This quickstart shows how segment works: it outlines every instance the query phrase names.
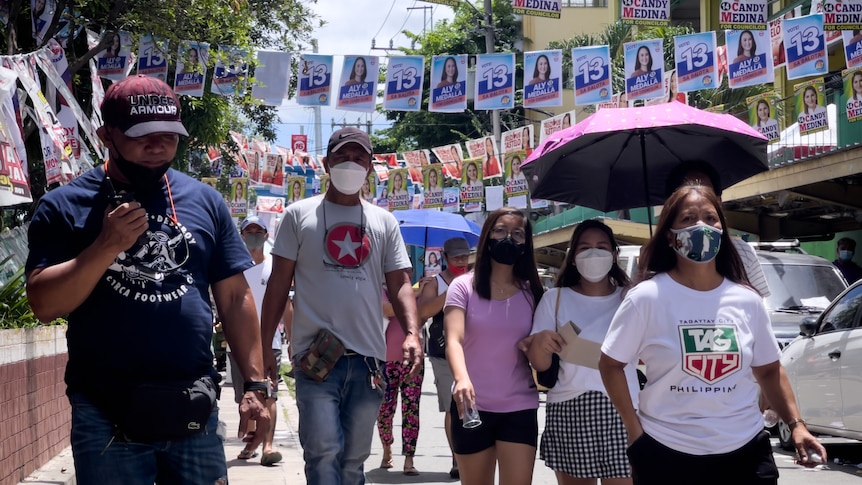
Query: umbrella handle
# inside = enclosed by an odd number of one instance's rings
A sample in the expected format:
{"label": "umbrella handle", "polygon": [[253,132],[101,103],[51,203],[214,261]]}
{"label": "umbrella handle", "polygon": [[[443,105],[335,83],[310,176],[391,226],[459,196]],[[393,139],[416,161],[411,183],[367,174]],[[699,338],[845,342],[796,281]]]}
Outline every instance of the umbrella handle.
{"label": "umbrella handle", "polygon": [[653,234],[652,215],[652,208],[650,202],[649,186],[648,179],[645,140],[645,130],[641,129],[638,132],[640,142],[642,157],[643,179],[645,194],[645,206],[647,210],[647,215],[649,226],[650,238]]}

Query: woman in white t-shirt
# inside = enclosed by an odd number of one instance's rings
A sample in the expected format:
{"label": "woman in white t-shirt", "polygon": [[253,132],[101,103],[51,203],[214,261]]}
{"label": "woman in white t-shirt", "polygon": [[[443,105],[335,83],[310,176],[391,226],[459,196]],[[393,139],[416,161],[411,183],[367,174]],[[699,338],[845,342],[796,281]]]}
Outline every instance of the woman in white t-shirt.
{"label": "woman in white t-shirt", "polygon": [[[540,456],[546,466],[555,471],[559,485],[595,485],[600,477],[602,485],[632,485],[630,466],[626,456],[627,438],[623,423],[608,397],[597,369],[560,361],[556,383],[547,394],[546,421],[540,447]],[[557,277],[556,286],[544,294],[534,316],[532,332],[534,336],[528,354],[533,368],[540,372],[550,368],[554,353],[562,351],[567,343],[558,331],[573,322],[580,330],[579,337],[595,342],[602,341],[621,302],[624,289],[629,283],[629,278],[618,263],[619,247],[610,228],[599,220],[588,220],[579,224],[573,232],[566,257]],[[625,369],[631,399],[637,405],[638,383],[636,373],[637,357]],[[583,450],[602,450],[597,453]]]}
{"label": "woman in white t-shirt", "polygon": [[[800,415],[788,380],[779,361],[779,352],[762,299],[749,285],[741,261],[731,240],[718,197],[705,186],[684,186],[675,191],[665,203],[654,235],[645,249],[643,258],[648,270],[657,274],[629,291],[611,323],[602,347],[599,369],[609,395],[624,422],[630,444],[628,453],[636,483],[691,483],[693,476],[698,484],[777,484],[778,473],[758,402],[759,390],[790,429],[800,465],[815,466],[821,462],[808,454],[815,453],[826,459],[825,449],[808,431]],[[637,410],[632,402],[625,368],[636,357],[645,363],[647,383],[639,396]]]}
{"label": "woman in white t-shirt", "polygon": [[[498,465],[503,483],[527,484],[532,482],[538,431],[537,410],[539,405],[538,394],[524,350],[522,341],[529,336],[535,305],[541,298],[543,288],[537,272],[529,220],[517,208],[504,207],[489,214],[483,227],[478,244],[474,272],[455,278],[449,286],[444,307],[444,325],[446,340],[446,356],[454,378],[453,397],[450,407],[450,437],[463,484],[493,483]],[[465,408],[476,409],[482,422],[477,427],[463,426]]]}

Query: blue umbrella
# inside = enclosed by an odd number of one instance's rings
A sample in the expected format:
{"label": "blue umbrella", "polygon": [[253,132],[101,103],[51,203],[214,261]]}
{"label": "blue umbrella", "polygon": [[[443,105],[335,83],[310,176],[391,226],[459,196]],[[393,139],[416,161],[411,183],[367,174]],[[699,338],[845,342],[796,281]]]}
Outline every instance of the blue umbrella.
{"label": "blue umbrella", "polygon": [[475,223],[466,219],[460,214],[424,209],[414,210],[406,210],[394,211],[393,214],[399,223],[402,236],[406,244],[424,247],[442,247],[446,240],[453,237],[463,237],[467,240],[471,247],[477,245],[481,228]]}

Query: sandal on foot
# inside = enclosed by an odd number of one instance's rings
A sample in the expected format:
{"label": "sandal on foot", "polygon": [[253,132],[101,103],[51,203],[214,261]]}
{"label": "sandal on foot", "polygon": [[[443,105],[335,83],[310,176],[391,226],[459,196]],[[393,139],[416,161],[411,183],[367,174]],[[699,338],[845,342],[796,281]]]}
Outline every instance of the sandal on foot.
{"label": "sandal on foot", "polygon": [[420,475],[419,471],[413,466],[409,467],[405,467],[403,471],[403,474],[409,476],[416,476]]}
{"label": "sandal on foot", "polygon": [[243,460],[247,460],[258,456],[258,455],[257,451],[244,449],[238,454],[237,459]]}
{"label": "sandal on foot", "polygon": [[283,457],[281,453],[277,451],[272,451],[270,452],[264,453],[261,459],[261,465],[266,466],[273,466],[277,463],[281,461]]}
{"label": "sandal on foot", "polygon": [[460,478],[460,474],[459,470],[457,466],[453,466],[450,470],[449,475],[451,478],[456,479]]}
{"label": "sandal on foot", "polygon": [[380,468],[383,469],[389,469],[394,467],[394,463],[392,458],[383,458],[381,462]]}

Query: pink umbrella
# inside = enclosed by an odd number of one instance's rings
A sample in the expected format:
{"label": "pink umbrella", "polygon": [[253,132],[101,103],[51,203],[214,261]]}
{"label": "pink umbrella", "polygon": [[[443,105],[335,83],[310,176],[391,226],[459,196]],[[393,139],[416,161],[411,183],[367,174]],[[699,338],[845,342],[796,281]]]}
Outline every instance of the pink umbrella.
{"label": "pink umbrella", "polygon": [[745,123],[730,115],[711,113],[676,102],[652,106],[601,110],[573,126],[549,136],[532,153],[521,167],[530,185],[532,197],[571,203],[605,212],[663,204],[667,196],[665,184],[669,174],[679,164],[692,161],[707,162],[719,176],[722,189],[768,169],[766,154],[767,139]]}

